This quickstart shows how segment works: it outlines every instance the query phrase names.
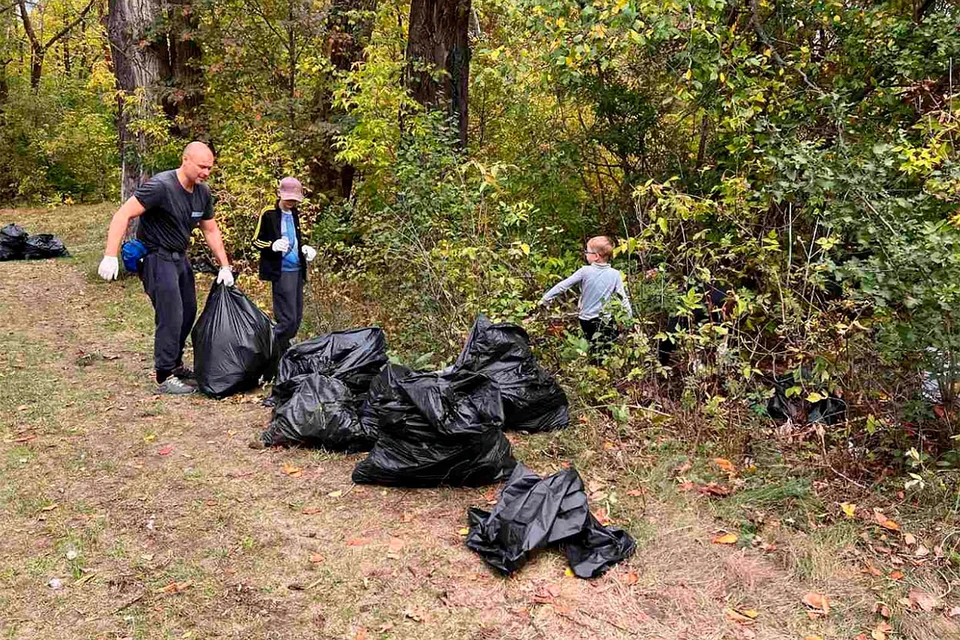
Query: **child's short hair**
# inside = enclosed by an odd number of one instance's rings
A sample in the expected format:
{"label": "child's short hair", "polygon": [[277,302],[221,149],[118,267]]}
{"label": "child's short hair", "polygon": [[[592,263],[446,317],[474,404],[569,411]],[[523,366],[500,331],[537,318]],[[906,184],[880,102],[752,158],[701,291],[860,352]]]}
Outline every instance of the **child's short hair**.
{"label": "child's short hair", "polygon": [[587,243],[588,248],[596,252],[599,257],[606,261],[612,256],[613,250],[613,244],[609,237],[605,236],[597,236],[589,239]]}

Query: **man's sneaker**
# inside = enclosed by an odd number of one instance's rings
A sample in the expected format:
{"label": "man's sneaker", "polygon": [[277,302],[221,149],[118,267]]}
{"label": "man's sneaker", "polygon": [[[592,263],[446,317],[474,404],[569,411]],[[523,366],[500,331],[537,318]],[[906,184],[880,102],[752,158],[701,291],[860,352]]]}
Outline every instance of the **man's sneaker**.
{"label": "man's sneaker", "polygon": [[158,390],[160,394],[181,395],[196,393],[196,388],[195,387],[186,383],[176,376],[169,377],[160,384]]}
{"label": "man's sneaker", "polygon": [[181,365],[172,371],[171,375],[176,377],[184,381],[194,381],[196,378],[193,370],[188,367]]}

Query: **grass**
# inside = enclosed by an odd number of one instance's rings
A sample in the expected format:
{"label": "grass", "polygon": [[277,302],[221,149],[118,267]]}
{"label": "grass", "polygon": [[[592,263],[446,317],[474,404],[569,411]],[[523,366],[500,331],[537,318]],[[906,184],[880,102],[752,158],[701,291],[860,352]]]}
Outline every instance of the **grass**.
{"label": "grass", "polygon": [[[860,573],[862,522],[839,521],[813,475],[802,475],[775,455],[757,456],[756,473],[729,477],[712,462],[722,443],[691,444],[678,436],[676,420],[647,421],[641,413],[628,424],[615,424],[601,414],[575,407],[574,427],[554,434],[512,435],[516,457],[543,474],[573,463],[591,491],[591,505],[627,528],[638,542],[638,554],[593,583],[567,577],[561,554],[543,552],[510,580],[492,574],[462,543],[466,508],[487,503],[489,488],[414,490],[351,486],[349,473],[360,456],[306,450],[258,451],[246,447],[270,417],[251,394],[246,402],[154,397],[150,376],[152,312],[137,280],[101,283],[94,274],[111,205],[5,212],[32,230],[61,234],[74,257],[53,263],[0,263],[0,475],[0,638],[206,638],[515,638],[558,637],[663,639],[745,637],[745,629],[725,618],[728,605],[756,606],[762,615],[748,630],[760,638],[853,638],[874,623],[872,583]],[[899,612],[903,637],[943,638],[946,621]],[[827,592],[838,611],[827,620],[809,620],[799,599],[808,589]],[[708,498],[678,488],[682,480],[729,483],[737,489],[727,498]],[[719,529],[740,530],[746,542],[738,549],[710,543]],[[321,291],[317,299],[344,302],[350,291]],[[172,582],[190,584],[177,594],[162,592]],[[56,576],[67,585],[56,593],[45,585]],[[284,464],[303,468],[300,478],[283,473]],[[887,585],[890,600],[902,596],[902,588]]]}

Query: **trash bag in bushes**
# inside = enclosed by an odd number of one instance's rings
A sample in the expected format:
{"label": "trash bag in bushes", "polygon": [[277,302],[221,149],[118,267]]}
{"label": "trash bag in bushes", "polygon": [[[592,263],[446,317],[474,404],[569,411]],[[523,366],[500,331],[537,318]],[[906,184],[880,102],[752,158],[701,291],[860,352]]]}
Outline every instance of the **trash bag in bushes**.
{"label": "trash bag in bushes", "polygon": [[217,399],[256,387],[262,378],[269,379],[274,373],[276,365],[273,331],[269,318],[237,288],[214,283],[201,314],[192,331],[195,372],[199,388],[204,393]]}
{"label": "trash bag in bushes", "polygon": [[[843,421],[846,416],[846,402],[840,398],[829,396],[811,403],[801,394],[788,398],[785,391],[799,383],[793,373],[775,377],[773,381],[774,393],[769,399],[766,407],[768,415],[777,422],[785,422],[789,420],[796,424],[815,423],[820,423],[831,426]],[[808,379],[810,375],[805,371],[801,371],[801,379]]]}
{"label": "trash bag in bushes", "polygon": [[414,487],[451,486],[478,486],[499,481],[516,465],[509,442],[503,433],[503,405],[497,385],[486,377],[470,373],[414,373],[403,367],[389,365],[371,383],[367,402],[379,425],[379,438],[367,458],[358,463],[353,472],[353,481],[359,483]]}
{"label": "trash bag in bushes", "polygon": [[371,327],[327,334],[294,345],[283,354],[279,364],[276,380],[278,384],[293,377],[307,373],[319,373],[333,377],[345,383],[355,393],[361,394],[366,392],[372,378],[377,375],[387,362],[385,334],[381,328]]}
{"label": "trash bag in bushes", "polygon": [[38,234],[27,237],[24,250],[24,259],[47,259],[67,256],[68,252],[63,242],[58,238],[51,234]]}
{"label": "trash bag in bushes", "polygon": [[454,370],[481,373],[497,382],[504,404],[504,428],[533,432],[550,431],[565,427],[569,424],[568,401],[564,392],[555,379],[538,365],[530,349],[529,337],[524,329],[514,324],[507,323],[493,324],[481,314],[476,320],[463,349],[453,366]]}
{"label": "trash bag in bushes", "polygon": [[470,530],[466,540],[467,546],[479,554],[486,563],[506,574],[512,574],[523,566],[533,551],[551,546],[559,546],[564,552],[575,575],[582,578],[592,578],[601,575],[614,565],[630,556],[635,550],[635,543],[628,533],[618,528],[602,526],[591,513],[582,480],[575,469],[569,467],[544,479],[522,464],[518,464],[502,490],[498,503],[491,512],[472,507],[468,512]]}
{"label": "trash bag in bushes", "polygon": [[296,445],[348,452],[369,451],[377,439],[376,423],[361,421],[355,396],[344,382],[322,374],[312,373],[293,377],[274,387],[275,406],[269,427],[260,438],[266,446],[283,446]]}
{"label": "trash bag in bushes", "polygon": [[23,259],[27,240],[29,235],[23,228],[16,224],[11,223],[0,229],[0,261],[16,260]]}

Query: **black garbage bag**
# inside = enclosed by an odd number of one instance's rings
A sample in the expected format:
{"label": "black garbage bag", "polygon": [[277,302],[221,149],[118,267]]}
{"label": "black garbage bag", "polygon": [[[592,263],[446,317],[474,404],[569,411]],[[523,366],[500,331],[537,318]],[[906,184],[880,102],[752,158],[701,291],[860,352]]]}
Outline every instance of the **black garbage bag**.
{"label": "black garbage bag", "polygon": [[379,438],[367,458],[359,462],[353,472],[353,482],[412,487],[453,486],[478,486],[499,481],[509,473],[516,463],[512,456],[510,444],[503,433],[503,404],[496,384],[484,376],[467,373],[414,373],[403,367],[389,365],[371,383],[368,399],[369,407],[379,424]]}
{"label": "black garbage bag", "polygon": [[29,235],[23,228],[16,224],[12,223],[0,228],[0,261],[16,260],[23,259],[27,240]]}
{"label": "black garbage bag", "polygon": [[275,348],[272,326],[268,317],[237,288],[214,283],[210,291],[202,313],[192,331],[195,372],[200,390],[211,397],[220,398],[256,387],[262,379],[270,379],[276,368]]}
{"label": "black garbage bag", "polygon": [[534,551],[555,545],[562,548],[575,575],[584,578],[596,578],[618,562],[630,556],[635,550],[634,540],[622,529],[601,526],[589,511],[587,496],[578,472],[571,467],[543,479],[522,464],[518,464],[502,490],[499,501],[491,513],[474,507],[468,511],[470,530],[466,540],[467,546],[479,554],[487,564],[508,575],[520,569]]}
{"label": "black garbage bag", "polygon": [[24,249],[24,259],[46,259],[62,257],[69,255],[64,243],[58,238],[51,234],[37,234],[27,238]]}
{"label": "black garbage bag", "polygon": [[359,416],[357,401],[352,391],[341,381],[323,374],[311,373],[290,378],[274,387],[275,406],[269,427],[260,437],[266,446],[282,446],[297,445],[349,452],[368,451],[377,440],[376,423],[363,422]]}
{"label": "black garbage bag", "polygon": [[550,431],[566,427],[569,423],[568,400],[563,390],[553,377],[538,365],[530,349],[529,336],[523,328],[511,323],[492,324],[485,316],[479,315],[476,320],[463,349],[453,366],[453,370],[480,373],[497,382],[504,404],[505,428],[533,432]]}
{"label": "black garbage bag", "polygon": [[296,376],[308,373],[319,373],[333,377],[345,383],[354,393],[364,394],[374,378],[388,361],[385,334],[381,328],[372,327],[331,333],[311,339],[293,346],[284,353],[280,361],[276,378],[277,384]]}
{"label": "black garbage bag", "polygon": [[[774,392],[767,402],[766,412],[774,421],[783,422],[789,420],[797,424],[812,423],[820,423],[831,426],[843,421],[846,413],[846,404],[843,399],[830,396],[812,403],[800,395],[790,398],[786,396],[787,389],[797,384],[796,378],[792,373],[775,377],[773,381]],[[807,371],[801,371],[801,377],[808,377]]]}

